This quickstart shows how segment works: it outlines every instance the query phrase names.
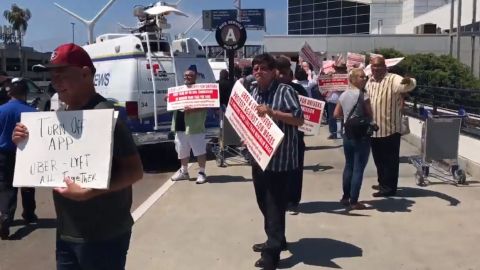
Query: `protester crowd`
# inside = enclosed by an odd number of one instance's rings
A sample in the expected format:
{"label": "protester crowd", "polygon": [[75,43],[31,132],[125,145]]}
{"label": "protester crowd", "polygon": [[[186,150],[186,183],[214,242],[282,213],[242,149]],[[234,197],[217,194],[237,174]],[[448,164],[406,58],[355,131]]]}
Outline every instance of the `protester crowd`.
{"label": "protester crowd", "polygon": [[[305,147],[304,136],[297,128],[305,122],[298,96],[304,96],[324,101],[329,132],[328,139],[342,139],[345,162],[342,181],[343,190],[339,190],[339,202],[353,210],[366,209],[360,198],[363,175],[371,151],[377,169],[378,185],[373,186],[375,197],[395,196],[397,190],[401,124],[401,108],[404,95],[416,87],[415,79],[388,73],[384,57],[379,56],[371,60],[372,75],[368,78],[362,68],[347,69],[346,63],[337,61],[331,71],[313,70],[312,65],[300,58],[292,70],[291,59],[285,56],[275,58],[268,53],[257,55],[253,60],[251,66],[235,72],[235,80],[239,80],[258,104],[256,111],[259,117],[269,116],[285,135],[264,171],[254,160],[251,168],[256,200],[263,217],[267,241],[253,245],[252,250],[262,253],[255,266],[265,269],[277,269],[280,253],[288,248],[285,233],[285,213],[297,214],[302,192]],[[57,269],[124,269],[133,222],[130,212],[132,201],[131,185],[142,178],[142,164],[131,135],[120,118],[115,125],[113,141],[113,157],[110,188],[106,190],[84,189],[70,179],[65,179],[66,187],[54,189],[53,195],[57,218],[57,242],[56,249]],[[26,87],[20,79],[13,79],[3,72],[0,75],[1,96],[4,103],[0,108],[0,237],[8,240],[10,227],[16,209],[17,189],[12,186],[16,146],[30,136],[27,129],[20,121],[20,113],[35,111],[26,102]],[[63,44],[56,49],[50,63],[36,67],[37,71],[51,72],[52,84],[65,104],[60,110],[84,110],[112,108],[112,104],[95,91],[93,80],[95,68],[88,54],[80,47],[73,44]],[[173,112],[172,129],[175,133],[175,146],[182,167],[171,177],[171,181],[189,180],[188,165],[191,150],[197,159],[200,168],[195,182],[200,185],[209,181],[206,172],[205,109],[186,108]],[[324,90],[318,84],[319,75],[348,74],[349,86],[346,91]],[[23,217],[27,223],[36,222],[34,189],[22,188]],[[234,82],[229,80],[228,71],[224,70],[219,75],[220,103],[227,107]],[[188,88],[196,83],[197,71],[193,64],[184,73],[184,83]]]}

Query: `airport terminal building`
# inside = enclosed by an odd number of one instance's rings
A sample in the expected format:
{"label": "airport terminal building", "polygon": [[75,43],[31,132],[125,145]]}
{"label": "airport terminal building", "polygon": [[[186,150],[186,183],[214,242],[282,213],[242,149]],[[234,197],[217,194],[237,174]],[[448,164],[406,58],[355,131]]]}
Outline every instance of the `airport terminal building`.
{"label": "airport terminal building", "polygon": [[[348,52],[370,52],[376,49],[387,48],[393,48],[407,54],[422,53],[433,53],[439,55],[450,53],[451,39],[450,34],[451,0],[288,0],[288,35],[265,35],[264,40],[264,50],[273,54],[284,54],[292,56],[296,56],[306,41],[317,52],[324,52],[323,58],[327,58]],[[475,75],[480,76],[480,49],[478,37],[480,33],[480,12],[473,18],[474,3],[480,8],[479,0],[462,0],[461,13],[461,31],[463,32],[460,44],[460,60],[470,67],[472,56],[472,36],[476,36],[477,40],[473,49],[475,53],[473,69]],[[458,2],[454,1],[454,34],[457,27]],[[458,45],[454,37],[452,49],[455,58]]]}

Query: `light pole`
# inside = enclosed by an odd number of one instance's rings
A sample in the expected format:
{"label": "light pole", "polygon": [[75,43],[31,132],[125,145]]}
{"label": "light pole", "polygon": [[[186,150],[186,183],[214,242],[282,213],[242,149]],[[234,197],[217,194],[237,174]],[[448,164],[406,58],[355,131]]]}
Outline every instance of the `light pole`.
{"label": "light pole", "polygon": [[75,43],[75,23],[73,22],[71,22],[72,28],[72,43]]}

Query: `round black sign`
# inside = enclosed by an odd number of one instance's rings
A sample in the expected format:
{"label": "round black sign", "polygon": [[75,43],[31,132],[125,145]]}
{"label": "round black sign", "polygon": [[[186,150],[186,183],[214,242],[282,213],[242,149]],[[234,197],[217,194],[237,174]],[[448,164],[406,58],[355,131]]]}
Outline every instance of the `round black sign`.
{"label": "round black sign", "polygon": [[227,50],[236,50],[241,48],[244,46],[247,36],[246,30],[244,26],[239,22],[235,20],[228,20],[220,24],[216,31],[216,40],[219,45],[223,48]]}

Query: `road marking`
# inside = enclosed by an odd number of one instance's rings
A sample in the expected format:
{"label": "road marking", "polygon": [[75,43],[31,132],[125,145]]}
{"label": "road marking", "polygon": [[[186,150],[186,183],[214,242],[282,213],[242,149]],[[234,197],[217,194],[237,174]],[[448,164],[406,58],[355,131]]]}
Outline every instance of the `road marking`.
{"label": "road marking", "polygon": [[[161,186],[151,195],[138,207],[132,212],[132,216],[134,221],[135,222],[143,216],[153,205],[155,203],[167,192],[169,188],[175,184],[175,182],[170,179],[171,177]],[[189,163],[188,168],[190,168],[193,164],[194,163]]]}

